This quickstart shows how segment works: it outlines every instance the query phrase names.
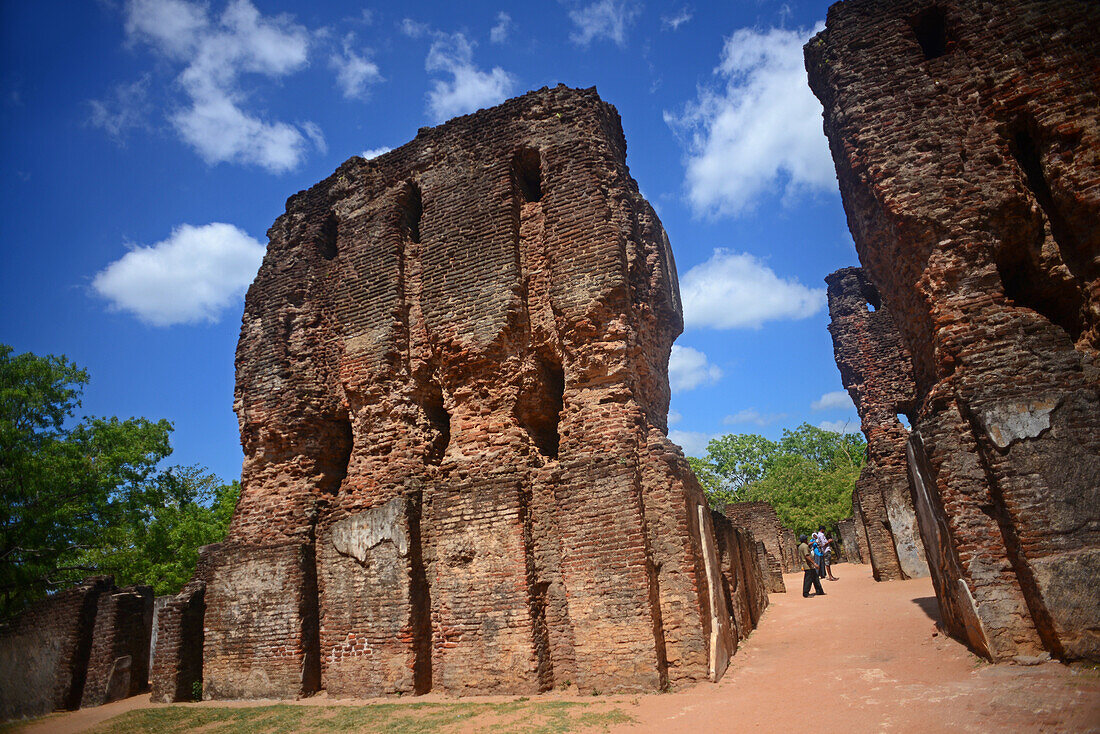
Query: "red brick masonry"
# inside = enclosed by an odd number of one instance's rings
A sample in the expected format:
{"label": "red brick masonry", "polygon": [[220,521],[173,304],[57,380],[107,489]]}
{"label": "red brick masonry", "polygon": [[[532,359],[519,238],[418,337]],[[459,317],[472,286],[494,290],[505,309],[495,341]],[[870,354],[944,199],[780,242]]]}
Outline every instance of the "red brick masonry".
{"label": "red brick masonry", "polygon": [[737,640],[728,580],[747,566],[721,562],[711,512],[679,449],[667,439],[668,353],[683,324],[675,267],[667,236],[625,166],[626,146],[617,112],[592,90],[543,89],[419,133],[414,141],[371,161],[353,157],[324,181],[293,197],[270,231],[268,253],[247,298],[237,356],[236,406],[245,454],[241,499],[226,542],[214,553],[206,594],[204,693],[207,697],[298,696],[324,687],[332,697],[443,691],[451,693],[535,692],[572,682],[583,691],[653,690],[721,676]]}
{"label": "red brick masonry", "polygon": [[824,119],[849,223],[865,275],[882,297],[912,358],[915,399],[908,455],[922,537],[945,622],[953,634],[994,660],[1100,659],[1100,605],[1095,594],[1100,573],[1100,181],[1100,3],[1077,0],[1021,1],[847,0],[830,8],[825,29],[804,48],[811,87],[824,105]]}

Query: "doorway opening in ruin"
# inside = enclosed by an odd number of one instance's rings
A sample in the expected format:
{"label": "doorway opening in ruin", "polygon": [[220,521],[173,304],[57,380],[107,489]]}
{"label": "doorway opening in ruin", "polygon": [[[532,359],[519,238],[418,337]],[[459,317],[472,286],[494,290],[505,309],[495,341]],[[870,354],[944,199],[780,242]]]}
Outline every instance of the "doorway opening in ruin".
{"label": "doorway opening in ruin", "polygon": [[524,203],[531,203],[540,201],[542,197],[541,166],[540,154],[537,149],[524,147],[517,151],[513,160],[513,173],[515,181]]}
{"label": "doorway opening in ruin", "polygon": [[441,464],[450,441],[451,433],[450,429],[451,417],[445,406],[443,394],[441,387],[435,380],[429,380],[423,389],[420,398],[420,406],[426,420],[430,436],[425,457],[426,463],[434,465]]}
{"label": "doorway opening in ruin", "polygon": [[402,210],[402,228],[409,239],[412,243],[419,244],[421,239],[420,224],[423,212],[422,195],[419,187],[414,181],[408,181],[404,189],[399,196],[399,204]]}
{"label": "doorway opening in ruin", "polygon": [[926,60],[937,58],[946,54],[949,47],[949,40],[947,32],[946,14],[943,8],[934,6],[925,9],[915,16],[911,22],[912,28]]}
{"label": "doorway opening in ruin", "polygon": [[1040,149],[1032,132],[1034,125],[1030,120],[1020,120],[1009,130],[1008,139],[1009,148],[1023,175],[1024,182],[1044,214],[1045,226],[1040,230],[1036,241],[1019,246],[1009,242],[1000,247],[996,257],[996,266],[1004,287],[1005,295],[1016,305],[1032,309],[1068,333],[1075,342],[1083,331],[1082,312],[1085,297],[1075,282],[1055,278],[1039,266],[1042,248],[1047,236],[1047,230],[1063,261],[1071,272],[1079,272],[1077,254],[1074,237],[1053,197],[1049,184],[1043,170]]}
{"label": "doorway opening in ruin", "polygon": [[559,425],[561,414],[564,408],[564,372],[560,362],[541,357],[535,361],[535,368],[525,382],[514,411],[517,420],[529,435],[540,454],[547,459],[558,459],[560,438]]}
{"label": "doorway opening in ruin", "polygon": [[330,212],[323,223],[316,241],[317,247],[322,257],[326,260],[332,260],[338,255],[338,220],[335,213]]}

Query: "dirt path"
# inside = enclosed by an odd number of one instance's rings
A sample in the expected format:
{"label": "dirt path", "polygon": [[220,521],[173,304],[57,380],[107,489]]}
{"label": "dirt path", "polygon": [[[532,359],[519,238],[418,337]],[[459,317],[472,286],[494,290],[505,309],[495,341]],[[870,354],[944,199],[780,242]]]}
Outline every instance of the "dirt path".
{"label": "dirt path", "polygon": [[[840,581],[824,582],[826,597],[802,599],[800,574],[786,576],[787,594],[775,594],[758,630],[742,644],[722,681],[671,694],[580,697],[555,692],[536,699],[581,701],[596,704],[595,710],[619,709],[637,722],[610,730],[625,733],[795,732],[813,729],[814,734],[878,732],[1100,732],[1100,674],[1094,669],[1070,668],[1054,663],[1031,667],[986,665],[954,640],[933,633],[938,611],[930,580],[880,583],[873,582],[869,566],[837,565]],[[152,707],[146,695],[79,712],[53,715],[22,731],[61,734],[80,732],[127,710]],[[324,695],[295,703],[302,705],[358,705],[382,700],[328,700]],[[250,706],[269,702],[205,702],[188,706]],[[514,698],[497,696],[456,699],[465,702],[503,702]],[[431,693],[416,702],[453,702],[457,700]]]}
{"label": "dirt path", "polygon": [[1100,677],[1095,670],[1073,669],[1054,663],[1030,667],[986,664],[952,639],[933,634],[938,608],[930,579],[877,583],[871,577],[870,565],[836,565],[837,582],[823,582],[826,597],[801,597],[801,573],[785,576],[788,593],[771,595],[771,604],[759,628],[741,646],[721,682],[672,695],[640,697],[639,704],[625,709],[642,727],[622,727],[611,731],[703,734],[726,731],[791,732],[813,730],[815,734],[875,732],[1100,732]]}

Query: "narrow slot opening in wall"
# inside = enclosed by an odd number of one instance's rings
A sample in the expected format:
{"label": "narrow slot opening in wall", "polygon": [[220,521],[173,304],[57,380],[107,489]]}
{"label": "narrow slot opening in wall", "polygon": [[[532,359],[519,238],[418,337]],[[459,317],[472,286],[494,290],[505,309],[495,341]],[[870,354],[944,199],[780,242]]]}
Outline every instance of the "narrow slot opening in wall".
{"label": "narrow slot opening in wall", "polygon": [[423,544],[421,526],[421,520],[423,512],[423,492],[418,486],[407,498],[407,515],[409,519],[409,539],[411,576],[410,583],[410,625],[412,630],[414,658],[413,663],[413,694],[420,695],[430,692],[432,680],[432,635],[430,586],[428,582],[423,557]]}
{"label": "narrow slot opening in wall", "polygon": [[[1045,231],[1040,234],[1041,239],[1030,246],[1016,244],[1001,247],[996,258],[996,266],[1004,287],[1005,295],[1017,305],[1032,309],[1063,329],[1076,341],[1082,330],[1082,317],[1083,295],[1075,283],[1051,280],[1038,266],[1036,260],[1046,236]],[[1050,235],[1067,265],[1073,269],[1077,252],[1072,234],[1055,202],[1042,166],[1040,150],[1031,131],[1032,126],[1026,119],[1013,126],[1009,136],[1009,148],[1021,171],[1026,185],[1043,212]]]}
{"label": "narrow slot opening in wall", "polygon": [[451,417],[444,404],[444,398],[441,387],[434,380],[428,382],[423,392],[421,403],[422,410],[427,421],[430,435],[425,461],[430,464],[437,465],[441,464],[446,452],[451,436],[450,429]]}
{"label": "narrow slot opening in wall", "polygon": [[421,190],[415,182],[409,181],[400,199],[400,204],[403,210],[402,225],[409,239],[414,243],[420,243],[421,238],[420,225],[423,209]]}
{"label": "narrow slot opening in wall", "polygon": [[321,492],[328,494],[336,494],[347,475],[353,446],[353,431],[350,419],[347,415],[325,421],[320,433],[321,445],[318,452],[318,468],[320,476],[318,488]]}
{"label": "narrow slot opening in wall", "polygon": [[317,241],[318,248],[322,257],[326,260],[332,260],[338,255],[338,220],[335,214],[330,212],[323,222]]}
{"label": "narrow slot opening in wall", "polygon": [[907,431],[911,431],[911,423],[907,415],[903,413],[899,412],[896,415],[898,420]]}
{"label": "narrow slot opening in wall", "polygon": [[560,441],[559,428],[560,417],[564,407],[564,371],[559,363],[540,358],[531,380],[525,384],[523,392],[517,402],[515,413],[518,421],[528,433],[540,454],[545,458],[554,459],[558,458]]}
{"label": "narrow slot opening in wall", "polygon": [[947,32],[946,15],[944,9],[937,7],[930,7],[919,13],[912,21],[912,28],[926,60],[935,58],[945,55],[948,50],[949,41]]}
{"label": "narrow slot opening in wall", "polygon": [[539,150],[531,148],[522,148],[516,154],[513,161],[513,174],[519,191],[524,203],[539,202],[542,197],[541,164]]}

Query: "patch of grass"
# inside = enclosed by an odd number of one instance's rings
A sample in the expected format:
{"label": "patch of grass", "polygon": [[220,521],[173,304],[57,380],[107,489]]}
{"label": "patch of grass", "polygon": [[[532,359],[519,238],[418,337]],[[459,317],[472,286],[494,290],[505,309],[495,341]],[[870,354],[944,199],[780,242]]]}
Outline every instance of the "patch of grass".
{"label": "patch of grass", "polygon": [[207,706],[196,707],[168,706],[127,712],[102,723],[91,731],[97,734],[131,734],[141,732],[157,734],[183,734],[199,729],[205,734],[290,734],[296,732],[323,734],[335,732],[384,731],[393,734],[443,734],[467,728],[490,729],[496,732],[523,734],[562,734],[582,727],[606,729],[613,724],[632,722],[632,718],[617,709],[608,710],[597,704],[557,701],[519,700],[501,703],[418,703],[353,706],[293,705],[283,704],[234,708]]}

